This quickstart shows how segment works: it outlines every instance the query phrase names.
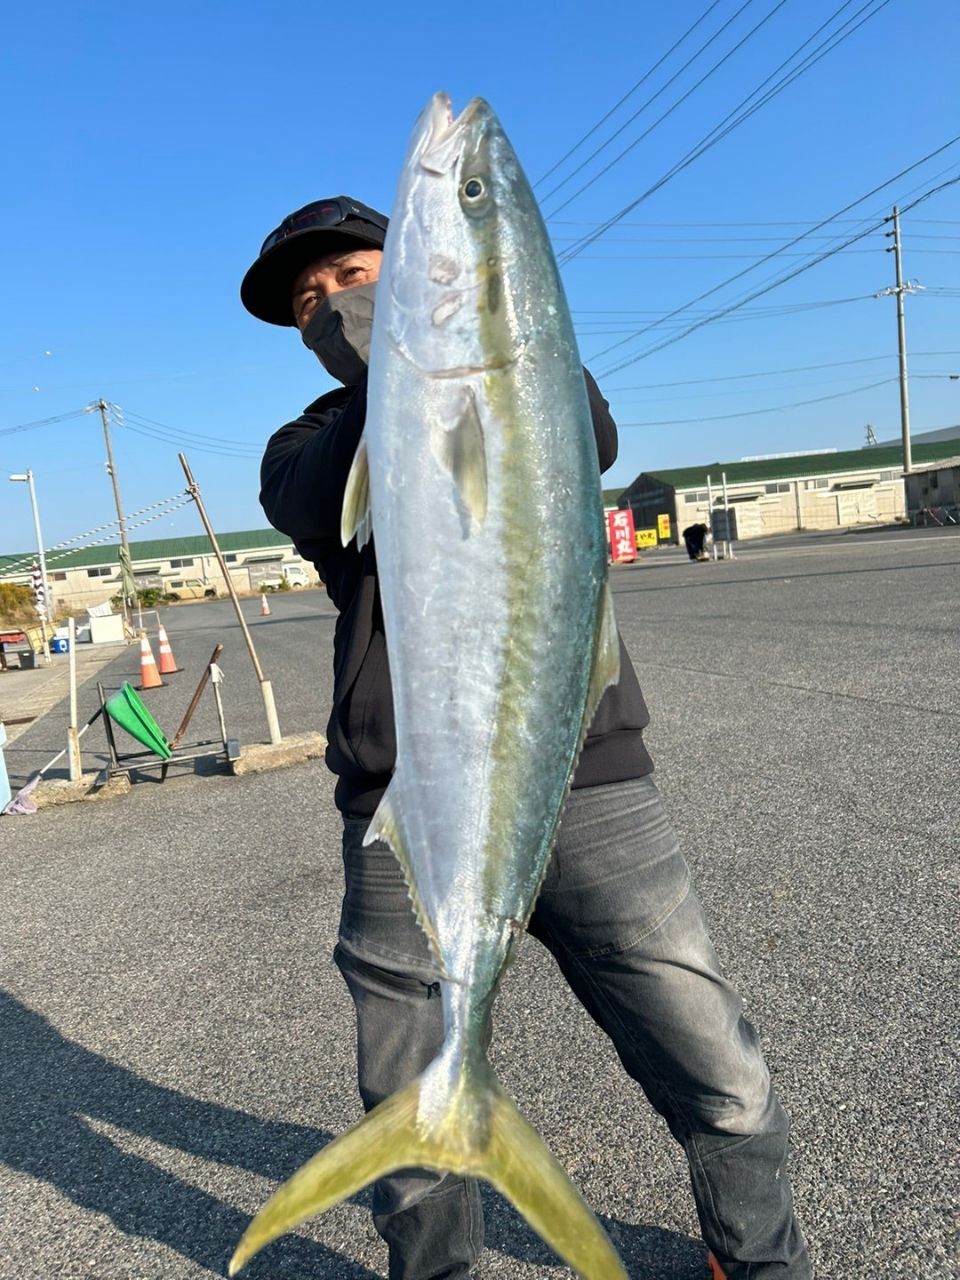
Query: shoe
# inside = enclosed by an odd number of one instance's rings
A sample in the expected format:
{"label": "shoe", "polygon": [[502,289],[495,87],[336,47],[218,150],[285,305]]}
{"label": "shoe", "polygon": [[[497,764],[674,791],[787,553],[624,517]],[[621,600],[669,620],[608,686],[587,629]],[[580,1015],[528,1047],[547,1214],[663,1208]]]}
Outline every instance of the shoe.
{"label": "shoe", "polygon": [[712,1252],[708,1253],[708,1263],[710,1267],[710,1280],[726,1280],[725,1276]]}

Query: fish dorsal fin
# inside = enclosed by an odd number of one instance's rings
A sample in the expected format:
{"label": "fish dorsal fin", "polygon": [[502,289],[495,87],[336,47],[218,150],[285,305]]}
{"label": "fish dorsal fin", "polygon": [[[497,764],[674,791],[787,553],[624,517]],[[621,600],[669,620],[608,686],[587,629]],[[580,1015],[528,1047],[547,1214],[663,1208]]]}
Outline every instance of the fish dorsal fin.
{"label": "fish dorsal fin", "polygon": [[364,848],[379,838],[387,843],[400,864],[407,886],[412,905],[418,922],[427,938],[432,954],[438,965],[442,976],[447,977],[441,955],[439,939],[435,925],[426,909],[416,881],[412,862],[408,852],[398,813],[391,793],[395,788],[392,782],[384,794],[372,819],[363,840]]}
{"label": "fish dorsal fin", "polygon": [[346,483],[341,518],[341,542],[345,548],[356,534],[358,548],[362,548],[369,539],[372,529],[370,504],[368,454],[364,433],[361,437]]}
{"label": "fish dorsal fin", "polygon": [[620,674],[620,646],[609,583],[604,583],[599,610],[599,626],[595,649],[593,666],[584,713],[583,732],[585,736],[593,720],[605,690],[618,682]]}
{"label": "fish dorsal fin", "polygon": [[470,516],[477,525],[483,525],[487,511],[487,461],[483,427],[473,389],[468,386],[465,390],[457,419],[451,427],[435,423],[431,430],[431,449],[436,459],[450,475]]}

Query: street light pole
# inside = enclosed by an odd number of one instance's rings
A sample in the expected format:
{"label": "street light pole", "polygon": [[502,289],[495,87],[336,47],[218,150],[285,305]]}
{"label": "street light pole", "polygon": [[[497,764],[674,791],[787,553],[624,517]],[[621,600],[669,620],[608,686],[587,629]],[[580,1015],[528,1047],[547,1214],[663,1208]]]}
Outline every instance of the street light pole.
{"label": "street light pole", "polygon": [[52,603],[46,568],[46,563],[33,475],[30,469],[24,473],[11,474],[8,479],[13,482],[27,482],[30,495],[44,596],[44,611],[39,613],[41,629],[44,662],[49,664],[50,658],[46,625],[48,612],[52,615]]}

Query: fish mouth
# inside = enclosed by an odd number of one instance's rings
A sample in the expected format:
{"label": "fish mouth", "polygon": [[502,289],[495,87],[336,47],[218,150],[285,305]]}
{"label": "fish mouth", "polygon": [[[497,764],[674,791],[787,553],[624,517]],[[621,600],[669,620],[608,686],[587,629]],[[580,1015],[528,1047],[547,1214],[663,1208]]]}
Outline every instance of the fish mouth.
{"label": "fish mouth", "polygon": [[472,99],[458,117],[454,116],[451,98],[444,92],[438,92],[433,97],[422,115],[420,166],[427,172],[439,175],[449,172],[456,163],[463,149],[464,136],[475,120],[490,110],[481,98]]}

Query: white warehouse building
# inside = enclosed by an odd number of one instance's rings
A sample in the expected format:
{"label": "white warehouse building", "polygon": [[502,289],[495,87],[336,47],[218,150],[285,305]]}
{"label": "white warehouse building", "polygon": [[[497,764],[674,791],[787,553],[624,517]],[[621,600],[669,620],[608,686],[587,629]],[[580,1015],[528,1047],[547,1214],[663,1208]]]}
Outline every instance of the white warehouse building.
{"label": "white warehouse building", "polygon": [[[721,477],[726,476],[728,502],[736,513],[736,536],[738,540],[809,529],[816,530],[916,519],[917,509],[907,507],[900,445],[866,447],[858,450],[786,455],[641,473],[619,496],[618,506],[632,509],[636,529],[655,529],[659,515],[670,516],[672,540],[679,541],[686,526],[709,522],[710,511],[725,505]],[[957,440],[917,444],[912,451],[913,468],[928,468],[956,455]]]}

